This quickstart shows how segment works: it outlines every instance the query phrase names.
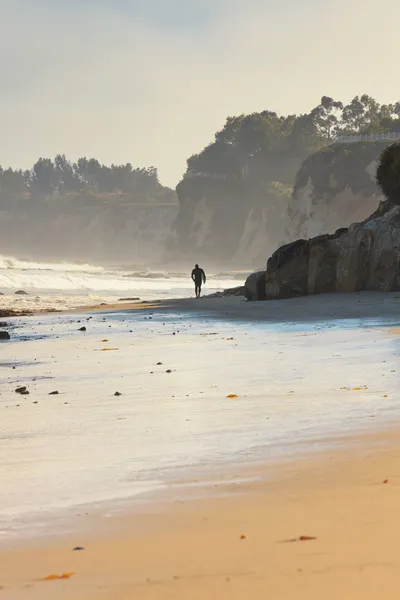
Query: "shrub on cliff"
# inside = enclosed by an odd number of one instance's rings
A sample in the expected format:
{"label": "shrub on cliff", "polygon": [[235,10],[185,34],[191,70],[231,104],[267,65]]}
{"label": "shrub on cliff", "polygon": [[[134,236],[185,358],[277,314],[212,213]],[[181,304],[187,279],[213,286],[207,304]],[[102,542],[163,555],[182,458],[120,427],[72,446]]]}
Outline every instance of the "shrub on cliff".
{"label": "shrub on cliff", "polygon": [[395,143],[387,147],[382,153],[377,170],[376,179],[378,185],[387,199],[393,204],[400,205],[400,143]]}

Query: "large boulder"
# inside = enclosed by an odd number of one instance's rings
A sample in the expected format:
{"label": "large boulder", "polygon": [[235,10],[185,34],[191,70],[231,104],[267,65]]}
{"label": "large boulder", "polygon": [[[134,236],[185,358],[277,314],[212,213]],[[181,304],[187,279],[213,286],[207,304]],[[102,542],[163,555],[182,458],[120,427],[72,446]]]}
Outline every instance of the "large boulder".
{"label": "large boulder", "polygon": [[258,271],[250,274],[247,278],[245,284],[245,292],[244,294],[248,300],[266,300],[265,291],[265,281],[266,271]]}
{"label": "large boulder", "polygon": [[322,235],[309,240],[309,257],[307,287],[307,294],[329,293],[336,291],[336,279],[337,263],[340,247],[340,241],[347,229],[341,229],[331,235]]}
{"label": "large boulder", "polygon": [[337,291],[349,292],[362,290],[395,291],[400,290],[400,206],[394,206],[386,214],[360,224],[355,224],[350,227],[347,234],[343,236],[337,264]]}
{"label": "large boulder", "polygon": [[273,253],[267,264],[265,291],[266,298],[285,298],[304,295],[308,293],[308,284],[309,252],[310,246],[308,240],[301,239],[283,246]]}
{"label": "large boulder", "polygon": [[350,292],[366,290],[387,291],[400,291],[400,206],[392,206],[385,204],[386,212],[378,211],[370,218],[361,223],[355,223],[347,229],[341,229],[330,235],[318,236],[309,240],[300,240],[284,246],[276,251],[268,261],[265,290],[267,299],[292,297],[300,295],[335,292]]}

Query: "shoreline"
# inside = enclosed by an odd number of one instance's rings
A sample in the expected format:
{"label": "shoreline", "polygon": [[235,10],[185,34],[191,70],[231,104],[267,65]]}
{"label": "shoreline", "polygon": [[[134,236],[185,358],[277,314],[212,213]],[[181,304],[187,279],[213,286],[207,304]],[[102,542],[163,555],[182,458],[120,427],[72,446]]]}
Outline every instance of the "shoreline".
{"label": "shoreline", "polygon": [[[148,513],[128,514],[109,520],[107,527],[91,533],[84,531],[7,551],[0,550],[0,558],[3,568],[0,583],[8,600],[45,600],[60,596],[69,600],[128,600],[137,597],[154,600],[195,598],[200,600],[249,597],[262,600],[267,593],[281,600],[320,598],[333,600],[342,595],[357,600],[375,598],[379,589],[386,597],[394,600],[400,576],[397,546],[400,526],[396,517],[400,495],[400,446],[398,429],[351,437],[352,444],[312,457],[291,461],[284,465],[266,466],[249,472],[249,480],[231,484],[223,495],[210,488],[206,497],[195,499],[185,497]],[[50,574],[74,573],[70,578],[59,581],[38,581]],[[315,538],[301,542],[300,536]],[[74,552],[76,545],[85,549]]]}
{"label": "shoreline", "polygon": [[181,298],[132,303],[121,303],[102,305],[83,306],[75,311],[114,312],[118,312],[138,310],[155,310],[162,313],[171,312],[190,314],[199,313],[207,313],[211,316],[225,320],[252,321],[267,321],[276,322],[288,320],[307,321],[321,319],[336,319],[340,320],[349,319],[383,317],[394,317],[400,319],[400,292],[362,292],[322,294],[303,296],[288,299],[257,301],[247,301],[242,297],[229,296],[223,297]]}
{"label": "shoreline", "polygon": [[44,309],[28,310],[2,309],[0,313],[6,313],[1,318],[13,318],[49,315],[77,315],[90,312],[97,313],[115,313],[137,311],[156,311],[160,313],[172,312],[185,314],[206,313],[211,317],[223,320],[258,322],[277,322],[290,320],[305,322],[321,319],[338,320],[391,317],[400,319],[400,292],[388,292],[360,291],[362,292],[317,294],[277,300],[247,301],[243,296],[204,296],[198,299],[194,297],[182,297],[129,302],[124,301],[113,303],[87,304],[68,309]]}
{"label": "shoreline", "polygon": [[[36,336],[22,344],[4,343],[4,388],[0,400],[10,459],[1,476],[15,478],[8,491],[18,493],[46,514],[46,503],[81,499],[63,514],[69,521],[46,519],[32,538],[11,541],[0,553],[4,574],[0,574],[0,590],[8,600],[52,600],[57,596],[72,600],[131,600],[133,596],[151,600],[264,598],[269,595],[284,600],[319,597],[335,600],[354,586],[353,599],[375,599],[381,576],[390,578],[395,570],[386,553],[380,562],[380,528],[389,531],[400,496],[397,388],[399,294],[359,293],[263,302],[244,302],[239,298],[189,299],[100,307],[46,316],[37,315],[21,333],[37,328]],[[159,479],[164,486],[131,499],[135,487]],[[20,400],[15,394],[15,386],[27,383],[32,395]],[[43,576],[74,572],[66,580],[38,582]],[[390,534],[391,553],[396,554],[395,535],[400,534],[395,523]],[[304,535],[318,539],[286,544],[280,543]],[[387,496],[379,495],[381,488],[391,490],[389,512]],[[27,448],[35,473],[26,470]],[[8,372],[16,355],[21,366]],[[9,503],[9,494],[4,487],[2,500]],[[102,503],[102,493],[115,494]],[[61,395],[48,397],[56,387]],[[87,508],[89,515],[74,519]],[[40,536],[42,526],[51,537]],[[375,547],[367,553],[370,537]],[[58,487],[66,492],[57,499]],[[77,545],[86,550],[72,552]]]}

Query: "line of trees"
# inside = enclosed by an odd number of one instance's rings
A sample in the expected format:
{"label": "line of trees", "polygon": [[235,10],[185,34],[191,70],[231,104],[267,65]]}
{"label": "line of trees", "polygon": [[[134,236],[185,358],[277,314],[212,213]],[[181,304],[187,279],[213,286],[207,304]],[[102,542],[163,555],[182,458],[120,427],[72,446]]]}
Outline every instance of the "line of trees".
{"label": "line of trees", "polygon": [[0,191],[1,195],[16,194],[28,194],[33,197],[41,197],[56,194],[80,193],[85,192],[101,195],[116,192],[133,195],[144,196],[150,195],[162,189],[156,167],[142,168],[133,168],[131,164],[117,165],[112,164],[110,167],[103,165],[95,158],[79,158],[75,164],[68,161],[65,155],[58,154],[53,160],[49,158],[39,158],[30,170],[26,171],[0,168]]}
{"label": "line of trees", "polygon": [[239,178],[255,176],[267,181],[293,182],[297,170],[302,162],[308,155],[334,141],[338,136],[349,135],[400,131],[400,101],[393,104],[380,104],[370,95],[355,96],[347,105],[326,95],[322,97],[320,103],[307,114],[280,116],[275,112],[267,110],[257,113],[227,118],[224,128],[215,134],[215,140],[201,152],[188,158],[186,176],[203,174],[224,178]]}

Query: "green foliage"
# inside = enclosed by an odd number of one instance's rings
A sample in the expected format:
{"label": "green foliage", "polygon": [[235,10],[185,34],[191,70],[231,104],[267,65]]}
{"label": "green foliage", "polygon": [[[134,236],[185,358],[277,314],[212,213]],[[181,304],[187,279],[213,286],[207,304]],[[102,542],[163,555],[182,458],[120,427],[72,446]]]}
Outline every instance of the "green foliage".
{"label": "green foliage", "polygon": [[377,183],[385,196],[389,201],[392,204],[400,205],[400,143],[395,143],[385,148],[381,155],[376,176]]}
{"label": "green foliage", "polygon": [[204,175],[220,179],[241,180],[251,179],[265,182],[280,181],[286,184],[293,183],[298,169],[307,156],[331,143],[339,136],[394,131],[400,131],[400,103],[381,105],[371,97],[365,94],[355,97],[348,105],[327,96],[322,97],[320,103],[307,114],[279,116],[274,112],[266,110],[262,112],[227,118],[224,128],[215,134],[215,140],[202,151],[188,159],[185,177]]}
{"label": "green foliage", "polygon": [[156,167],[142,168],[133,168],[131,164],[104,166],[97,159],[84,157],[72,164],[64,155],[58,154],[53,160],[48,158],[39,158],[30,171],[24,172],[10,169],[4,170],[0,167],[0,194],[2,198],[12,195],[25,196],[35,198],[66,196],[92,198],[108,196],[128,197],[133,201],[143,202],[148,200],[163,201],[170,201],[173,195],[172,191],[160,184]]}
{"label": "green foliage", "polygon": [[333,144],[316,153],[309,156],[302,164],[298,172],[294,189],[294,194],[306,186],[311,178],[313,194],[315,198],[324,198],[329,199],[349,188],[355,194],[361,194],[372,195],[378,192],[374,181],[367,169],[368,165],[379,160],[382,151],[387,145],[386,141],[366,142],[361,142],[349,144]]}

